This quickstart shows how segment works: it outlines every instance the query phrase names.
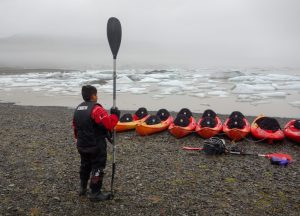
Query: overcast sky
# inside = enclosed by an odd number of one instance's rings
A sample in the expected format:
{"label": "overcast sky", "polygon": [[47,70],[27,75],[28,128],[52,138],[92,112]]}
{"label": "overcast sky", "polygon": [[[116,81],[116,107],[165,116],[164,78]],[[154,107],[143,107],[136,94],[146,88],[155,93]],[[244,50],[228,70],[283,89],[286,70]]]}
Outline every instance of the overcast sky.
{"label": "overcast sky", "polygon": [[[56,62],[58,65],[73,66],[105,65],[110,63],[110,55],[106,37],[106,24],[109,17],[115,16],[120,19],[123,30],[123,38],[119,55],[120,64],[127,65],[148,65],[162,64],[170,66],[177,65],[185,65],[189,67],[224,66],[281,66],[300,67],[300,0],[155,0],[151,1],[147,0],[50,0],[0,0],[0,64],[21,62],[22,63],[37,63],[41,66]],[[52,45],[51,50],[46,38],[52,38]],[[17,43],[13,41],[24,37],[27,39]],[[43,38],[42,42],[38,38]]]}

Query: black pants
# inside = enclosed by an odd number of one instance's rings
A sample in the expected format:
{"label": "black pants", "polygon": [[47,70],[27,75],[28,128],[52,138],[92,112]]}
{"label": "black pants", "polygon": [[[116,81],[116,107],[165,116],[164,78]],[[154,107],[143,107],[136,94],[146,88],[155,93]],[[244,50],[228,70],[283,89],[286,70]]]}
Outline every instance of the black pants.
{"label": "black pants", "polygon": [[100,147],[86,148],[78,147],[78,151],[80,155],[81,159],[80,174],[80,179],[82,183],[83,184],[87,184],[91,174],[92,174],[90,183],[90,187],[92,191],[92,193],[96,193],[100,191],[101,190],[104,173],[104,170],[106,166],[107,154],[106,146],[106,142]]}

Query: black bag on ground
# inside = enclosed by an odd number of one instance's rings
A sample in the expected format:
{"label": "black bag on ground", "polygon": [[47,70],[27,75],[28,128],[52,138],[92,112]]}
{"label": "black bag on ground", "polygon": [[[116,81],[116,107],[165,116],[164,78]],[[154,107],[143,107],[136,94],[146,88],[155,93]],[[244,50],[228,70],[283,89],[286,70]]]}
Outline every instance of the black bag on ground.
{"label": "black bag on ground", "polygon": [[276,119],[275,118],[267,117],[263,117],[256,120],[256,124],[262,129],[265,130],[270,130],[274,132],[281,129],[280,125]]}
{"label": "black bag on ground", "polygon": [[148,112],[146,108],[142,107],[138,109],[135,113],[135,115],[139,118],[137,119],[141,119],[148,115]]}
{"label": "black bag on ground", "polygon": [[156,115],[162,120],[160,121],[164,121],[169,118],[170,114],[168,111],[169,110],[164,109],[160,109],[160,111],[159,109]]}
{"label": "black bag on ground", "polygon": [[201,122],[200,125],[202,127],[207,127],[214,128],[216,126],[216,122],[215,118],[211,117],[207,116],[209,117],[204,117]]}
{"label": "black bag on ground", "polygon": [[189,123],[189,118],[186,116],[182,114],[178,114],[174,121],[174,124],[177,126],[184,127],[188,126],[190,122]]}
{"label": "black bag on ground", "polygon": [[227,125],[229,129],[237,128],[238,129],[242,129],[244,128],[246,124],[243,119],[244,118],[238,117],[234,117],[230,118]]}
{"label": "black bag on ground", "polygon": [[202,118],[208,117],[215,118],[216,117],[216,113],[212,110],[210,109],[206,109],[208,110],[205,110],[202,116]]}
{"label": "black bag on ground", "polygon": [[191,118],[189,117],[193,116],[191,111],[190,110],[186,108],[183,108],[179,111],[178,116],[179,114],[184,115],[188,118]]}
{"label": "black bag on ground", "polygon": [[216,137],[212,137],[204,141],[203,151],[207,154],[210,155],[218,155],[222,154],[226,152],[226,148],[225,141],[221,139]]}
{"label": "black bag on ground", "polygon": [[246,117],[240,112],[238,111],[233,111],[230,115],[229,117],[230,119],[235,117],[236,118],[242,118],[242,119]]}
{"label": "black bag on ground", "polygon": [[294,126],[295,128],[300,130],[300,120],[297,120],[294,122]]}
{"label": "black bag on ground", "polygon": [[148,117],[145,122],[147,125],[155,125],[161,123],[161,122],[160,118],[156,115],[152,115]]}
{"label": "black bag on ground", "polygon": [[120,119],[120,122],[132,122],[133,120],[132,115],[129,113],[124,114]]}

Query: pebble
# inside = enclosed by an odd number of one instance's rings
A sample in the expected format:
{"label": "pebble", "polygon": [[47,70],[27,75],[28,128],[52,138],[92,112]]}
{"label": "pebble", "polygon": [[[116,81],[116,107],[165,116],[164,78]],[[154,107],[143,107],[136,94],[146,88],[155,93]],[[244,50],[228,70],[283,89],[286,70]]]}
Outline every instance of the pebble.
{"label": "pebble", "polygon": [[55,197],[52,199],[59,201],[61,201],[59,197]]}

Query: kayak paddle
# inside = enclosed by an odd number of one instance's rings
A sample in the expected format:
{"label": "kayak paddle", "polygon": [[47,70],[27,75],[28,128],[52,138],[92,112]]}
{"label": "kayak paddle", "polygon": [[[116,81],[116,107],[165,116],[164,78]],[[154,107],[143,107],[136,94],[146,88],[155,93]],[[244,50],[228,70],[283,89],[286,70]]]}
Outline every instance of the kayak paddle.
{"label": "kayak paddle", "polygon": [[[121,25],[120,21],[116,18],[114,17],[110,17],[107,23],[107,36],[109,44],[113,57],[113,108],[116,108],[116,62],[117,56],[121,42],[122,32]],[[113,147],[113,158],[112,168],[111,189],[111,199],[113,199],[114,192],[113,190],[114,178],[116,170],[116,132],[114,128],[113,133],[113,137],[112,141]]]}
{"label": "kayak paddle", "polygon": [[207,154],[210,155],[214,155],[226,153],[238,155],[249,155],[268,158],[272,164],[284,166],[286,166],[294,161],[291,155],[283,153],[273,153],[265,154],[251,153],[245,152],[242,150],[238,148],[234,148],[228,149],[225,144],[225,140],[216,137],[212,137],[212,138],[205,140],[204,143],[205,143],[203,148],[197,147],[185,147],[181,148],[184,150],[191,151],[203,151]]}

